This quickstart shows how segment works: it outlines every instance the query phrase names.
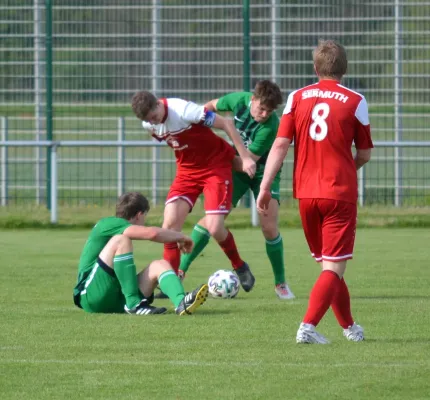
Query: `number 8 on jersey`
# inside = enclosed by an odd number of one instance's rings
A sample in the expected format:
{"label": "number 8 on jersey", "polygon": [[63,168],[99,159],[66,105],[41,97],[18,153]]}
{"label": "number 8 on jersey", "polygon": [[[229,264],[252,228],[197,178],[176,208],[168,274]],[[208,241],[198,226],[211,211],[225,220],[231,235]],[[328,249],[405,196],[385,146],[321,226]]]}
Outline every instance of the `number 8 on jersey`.
{"label": "number 8 on jersey", "polygon": [[321,141],[325,139],[327,135],[328,131],[328,126],[326,120],[328,116],[330,111],[330,106],[326,103],[319,103],[313,108],[312,113],[312,117],[313,123],[310,125],[309,132],[311,138],[316,141]]}

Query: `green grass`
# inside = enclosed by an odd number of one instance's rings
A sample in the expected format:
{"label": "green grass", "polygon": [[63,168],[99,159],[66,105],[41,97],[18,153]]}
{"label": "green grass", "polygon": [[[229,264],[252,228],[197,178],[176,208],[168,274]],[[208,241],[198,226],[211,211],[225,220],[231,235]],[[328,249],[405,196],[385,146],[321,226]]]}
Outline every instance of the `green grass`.
{"label": "green grass", "polygon": [[[318,329],[333,342],[328,346],[298,346],[294,341],[296,331],[306,308],[308,295],[320,268],[311,260],[301,229],[286,229],[282,231],[284,237],[288,279],[297,299],[288,303],[275,299],[271,274],[260,231],[251,229],[233,231],[244,258],[249,260],[257,279],[255,289],[248,294],[240,292],[237,299],[229,300],[210,299],[194,316],[181,318],[173,314],[142,318],[123,315],[88,315],[72,305],[72,288],[75,282],[78,257],[88,231],[16,230],[0,231],[0,321],[0,388],[2,400],[31,399],[329,399],[427,399],[430,392],[428,377],[430,373],[429,290],[430,271],[428,267],[430,235],[428,229],[362,229],[358,231],[355,258],[348,266],[346,277],[349,284],[355,318],[366,329],[366,343],[346,342],[330,311]],[[191,268],[185,283],[186,289],[191,289],[217,269],[229,267],[226,259],[213,242]],[[135,245],[135,260],[140,266],[162,255],[162,245],[140,242]],[[157,303],[172,308],[166,299]]]}

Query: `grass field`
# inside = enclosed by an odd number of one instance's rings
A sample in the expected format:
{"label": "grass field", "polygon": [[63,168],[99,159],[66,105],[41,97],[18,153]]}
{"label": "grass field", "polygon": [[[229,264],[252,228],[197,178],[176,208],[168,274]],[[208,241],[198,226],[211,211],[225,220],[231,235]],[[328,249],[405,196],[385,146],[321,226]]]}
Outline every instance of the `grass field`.
{"label": "grass field", "polygon": [[[44,399],[339,399],[428,399],[430,391],[430,341],[429,248],[430,234],[428,229],[381,229],[358,230],[355,258],[349,265],[346,276],[350,288],[355,319],[365,328],[366,341],[361,343],[346,342],[330,311],[318,329],[333,342],[327,346],[295,344],[295,333],[306,308],[308,294],[319,272],[318,266],[309,256],[301,229],[282,230],[286,252],[287,274],[292,289],[298,299],[283,303],[274,296],[271,270],[264,252],[264,243],[258,230],[235,230],[237,242],[244,258],[250,262],[257,279],[256,287],[249,295],[242,292],[233,300],[209,300],[194,316],[178,317],[171,311],[168,316],[136,317],[124,315],[90,315],[72,306],[72,289],[75,284],[77,261],[88,231],[72,230],[0,230],[0,321],[0,396],[1,400]],[[212,242],[202,256],[198,258],[185,282],[186,289],[192,289],[217,269],[228,267],[226,259]],[[135,258],[139,265],[161,256],[162,246],[150,243],[136,243]],[[167,300],[157,302],[172,309]]]}

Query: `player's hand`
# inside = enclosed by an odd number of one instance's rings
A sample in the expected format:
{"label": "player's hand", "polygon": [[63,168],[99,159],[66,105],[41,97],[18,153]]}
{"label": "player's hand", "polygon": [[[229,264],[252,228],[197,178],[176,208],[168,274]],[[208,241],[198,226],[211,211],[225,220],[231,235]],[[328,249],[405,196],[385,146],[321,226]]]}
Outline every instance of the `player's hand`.
{"label": "player's hand", "polygon": [[185,235],[184,235],[183,239],[179,240],[178,242],[178,246],[181,252],[184,253],[191,253],[192,249],[193,251],[194,244],[193,240],[189,237]]}
{"label": "player's hand", "polygon": [[242,170],[251,178],[253,178],[255,174],[256,170],[256,164],[254,160],[250,157],[244,157],[246,158],[242,158]]}
{"label": "player's hand", "polygon": [[256,203],[257,210],[260,214],[267,215],[269,206],[269,204],[272,198],[270,190],[266,190],[260,189],[260,190]]}

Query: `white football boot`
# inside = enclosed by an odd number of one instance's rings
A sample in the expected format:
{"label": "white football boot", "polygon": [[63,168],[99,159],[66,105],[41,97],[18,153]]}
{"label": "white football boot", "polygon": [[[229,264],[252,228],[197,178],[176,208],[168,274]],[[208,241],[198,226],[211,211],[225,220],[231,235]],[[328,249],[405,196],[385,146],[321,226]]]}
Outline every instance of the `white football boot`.
{"label": "white football boot", "polygon": [[296,336],[296,342],[300,344],[330,344],[329,340],[315,330],[315,326],[311,325],[312,324],[301,323]]}
{"label": "white football boot", "polygon": [[359,325],[355,323],[353,325],[348,327],[348,328],[343,330],[343,334],[346,338],[347,340],[356,342],[363,341],[364,339],[364,332],[363,328]]}
{"label": "white football boot", "polygon": [[294,299],[296,297],[295,296],[290,289],[287,284],[286,282],[279,284],[275,285],[275,292],[279,299],[286,300]]}

